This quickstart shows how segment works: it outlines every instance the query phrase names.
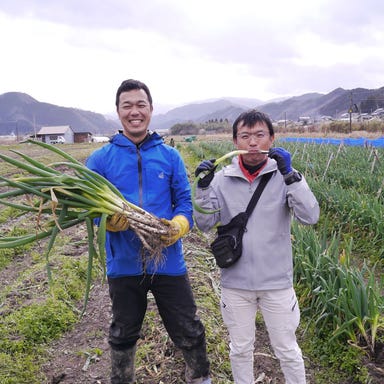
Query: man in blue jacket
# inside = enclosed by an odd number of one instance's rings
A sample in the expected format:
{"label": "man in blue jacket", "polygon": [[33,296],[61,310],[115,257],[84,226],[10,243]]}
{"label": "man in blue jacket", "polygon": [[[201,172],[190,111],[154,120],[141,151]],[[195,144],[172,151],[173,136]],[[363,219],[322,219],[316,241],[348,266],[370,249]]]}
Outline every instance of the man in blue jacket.
{"label": "man in blue jacket", "polygon": [[159,135],[148,130],[153,108],[151,95],[147,86],[139,81],[130,79],[122,82],[116,93],[116,108],[123,130],[111,138],[110,143],[95,151],[87,161],[87,166],[110,181],[119,189],[126,199],[163,220],[170,228],[170,236],[162,236],[164,261],[159,265],[143,262],[141,255],[142,243],[133,231],[129,229],[129,222],[126,217],[116,214],[107,223],[106,251],[107,255],[107,273],[113,318],[110,326],[109,339],[111,350],[111,384],[135,383],[135,352],[147,306],[147,292],[151,291],[155,299],[160,315],[168,333],[175,344],[182,351],[186,364],[185,378],[187,384],[210,384],[209,365],[206,350],[205,329],[196,313],[196,306],[190,284],[182,249],[181,237],[185,235],[193,225],[190,183],[181,157],[177,150],[165,144]]}

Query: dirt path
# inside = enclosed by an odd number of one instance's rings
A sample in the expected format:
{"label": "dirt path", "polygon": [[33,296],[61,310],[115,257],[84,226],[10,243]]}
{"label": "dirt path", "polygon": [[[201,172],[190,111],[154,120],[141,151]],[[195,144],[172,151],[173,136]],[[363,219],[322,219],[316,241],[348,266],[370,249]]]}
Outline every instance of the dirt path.
{"label": "dirt path", "polygon": [[67,333],[64,337],[56,341],[50,346],[49,353],[50,357],[49,362],[44,367],[44,371],[50,383],[55,384],[62,383],[75,384],[79,383],[90,384],[108,383],[108,375],[110,362],[109,349],[107,338],[107,334],[110,317],[110,303],[107,286],[99,282],[94,285],[85,315],[72,331]]}
{"label": "dirt path", "polygon": [[[86,313],[74,329],[49,346],[49,362],[43,367],[47,379],[46,384],[109,384],[110,358],[107,336],[110,319],[110,303],[107,284],[96,282],[92,290]],[[149,297],[148,311],[143,326],[143,338],[138,341],[138,353],[142,363],[136,367],[137,384],[183,384],[184,364],[181,354],[169,339],[160,319],[153,298]],[[203,295],[217,295],[219,272],[216,268],[205,270],[202,274],[200,251],[206,249],[208,243],[193,231],[184,240],[185,253],[192,285],[197,302],[201,301]],[[255,360],[254,364],[256,383],[263,384],[283,384],[284,380],[279,364],[271,351],[267,333],[262,320],[258,320],[256,337]],[[228,384],[232,383],[229,365],[228,353],[216,350],[215,340],[210,342],[210,334],[214,331],[207,328],[207,340],[212,369],[212,380],[214,384]],[[211,326],[212,318],[216,321],[220,339],[228,345],[226,330],[222,323],[218,308],[204,308],[198,305],[201,317],[206,326]],[[384,383],[384,349],[375,361],[367,361],[367,367],[372,373],[372,384]],[[308,384],[316,384],[315,375],[319,368],[304,355]],[[353,384],[350,380],[344,381],[340,379],[337,384]],[[200,290],[201,286],[205,286],[205,291]]]}
{"label": "dirt path", "polygon": [[[86,313],[74,329],[49,345],[47,352],[49,358],[43,368],[46,380],[43,384],[109,384],[110,358],[107,336],[110,319],[110,302],[107,284],[96,281],[92,289]],[[193,231],[184,241],[185,252],[191,280],[201,317],[207,328],[207,340],[212,369],[212,380],[214,384],[232,384],[227,348],[224,352],[218,344],[221,340],[228,349],[227,332],[222,323],[217,300],[217,296],[219,273],[216,267],[209,267],[202,254],[207,248],[207,241]],[[138,384],[183,384],[184,364],[181,354],[170,340],[162,324],[152,297],[149,297],[148,311],[143,327],[143,338],[138,341],[138,355],[141,361],[136,370]],[[267,384],[283,384],[284,380],[278,363],[271,351],[267,334],[262,321],[258,319],[255,354],[255,373],[256,383]],[[30,257],[20,256],[9,266],[0,272],[0,288],[2,289],[13,282],[21,271],[28,268],[32,261]],[[367,361],[367,367],[374,374],[372,384],[384,383],[384,356],[382,352],[376,362]],[[318,368],[304,356],[307,369],[307,384],[316,384],[314,377]],[[73,257],[83,254],[85,249],[69,247],[65,251]],[[210,307],[198,304],[204,302],[205,296],[212,296],[214,305]],[[336,384],[351,384],[353,381],[340,381]],[[81,233],[75,233],[73,238],[82,238]],[[27,294],[14,291],[12,295]],[[15,306],[18,299],[15,295]]]}
{"label": "dirt path", "polygon": [[[93,287],[85,316],[75,328],[60,339],[51,344],[49,351],[49,362],[43,368],[49,384],[109,384],[110,357],[107,339],[108,327],[110,320],[110,303],[107,284],[97,282]],[[137,383],[144,384],[183,384],[184,363],[181,354],[173,345],[169,339],[162,324],[152,298],[150,297],[146,320],[143,327],[144,339],[138,341],[138,352],[145,363],[137,367]],[[265,331],[261,323],[257,332],[258,347],[255,352],[255,376],[259,379],[258,383],[284,383],[276,358],[272,356]],[[208,284],[212,286],[212,276],[196,276],[195,264],[191,254],[187,251],[190,274],[193,284]],[[232,383],[227,374],[223,374],[216,362],[212,372],[213,383],[218,384]],[[196,235],[191,234],[185,241],[185,246],[187,250],[191,248],[196,249],[203,246]],[[211,360],[216,359],[214,351],[210,355]],[[226,338],[226,331],[222,329],[223,338]],[[202,278],[204,282],[199,282]]]}
{"label": "dirt path", "polygon": [[[82,320],[73,331],[67,333],[64,337],[52,344],[49,350],[50,360],[43,368],[49,384],[109,384],[110,354],[107,340],[108,326],[110,319],[110,303],[106,285],[97,283],[93,290],[86,314]],[[141,384],[181,384],[183,375],[183,364],[181,355],[167,338],[159,319],[157,319],[160,336],[158,341],[152,339],[151,344],[155,343],[161,357],[154,358],[153,365],[137,367],[137,382]],[[284,383],[276,360],[271,354],[268,343],[265,339],[265,330],[259,326],[257,336],[260,346],[255,352],[255,371],[260,383]],[[213,377],[213,383],[231,383],[231,381]],[[146,340],[139,340],[139,347],[144,344]],[[161,339],[167,340],[161,344]],[[101,354],[98,357],[96,351]]]}

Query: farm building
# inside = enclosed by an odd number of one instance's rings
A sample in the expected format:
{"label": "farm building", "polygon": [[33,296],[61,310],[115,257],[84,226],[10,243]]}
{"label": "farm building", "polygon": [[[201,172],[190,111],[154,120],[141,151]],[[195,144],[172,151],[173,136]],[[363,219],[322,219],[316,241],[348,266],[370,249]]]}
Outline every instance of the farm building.
{"label": "farm building", "polygon": [[77,143],[90,142],[92,137],[92,133],[88,132],[81,132],[73,130],[70,125],[66,125],[62,126],[44,126],[37,132],[36,137],[40,140],[46,143],[51,144],[61,144],[68,143],[66,144]]}

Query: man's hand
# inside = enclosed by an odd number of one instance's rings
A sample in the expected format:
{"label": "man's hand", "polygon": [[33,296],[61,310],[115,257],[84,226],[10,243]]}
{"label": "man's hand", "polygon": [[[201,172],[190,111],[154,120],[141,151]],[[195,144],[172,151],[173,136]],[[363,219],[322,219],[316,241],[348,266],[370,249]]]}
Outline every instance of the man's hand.
{"label": "man's hand", "polygon": [[176,215],[172,220],[168,220],[164,218],[161,219],[162,222],[170,228],[167,234],[160,237],[164,245],[167,247],[175,243],[178,239],[187,234],[190,228],[188,219],[182,215]]}
{"label": "man's hand", "polygon": [[276,160],[278,169],[282,175],[285,175],[291,172],[292,172],[291,161],[291,157],[290,153],[283,148],[279,147],[274,147],[276,148],[271,148],[268,155],[269,157]]}
{"label": "man's hand", "polygon": [[195,175],[197,178],[199,174],[203,172],[206,174],[204,177],[199,178],[198,183],[198,187],[201,188],[207,188],[213,179],[214,177],[214,172],[217,166],[213,165],[216,160],[217,159],[213,159],[209,160],[206,160],[202,161],[195,171]]}
{"label": "man's hand", "polygon": [[106,229],[111,232],[126,231],[129,227],[129,222],[128,218],[124,215],[119,213],[114,213],[108,220],[107,218]]}

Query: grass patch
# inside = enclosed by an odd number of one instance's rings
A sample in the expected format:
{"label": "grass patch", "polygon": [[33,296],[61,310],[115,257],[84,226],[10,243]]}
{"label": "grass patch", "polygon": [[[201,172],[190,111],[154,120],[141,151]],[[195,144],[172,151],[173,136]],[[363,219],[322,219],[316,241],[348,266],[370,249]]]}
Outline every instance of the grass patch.
{"label": "grass patch", "polygon": [[[49,259],[53,272],[53,285],[49,287],[44,254],[36,248],[33,248],[30,255],[31,261],[27,266],[10,285],[4,287],[0,295],[2,302],[0,317],[0,353],[3,361],[15,361],[18,363],[4,365],[0,371],[0,382],[5,384],[31,384],[44,382],[39,368],[45,361],[46,349],[50,342],[59,338],[79,321],[85,289],[87,269],[87,255],[80,252],[76,255],[77,244],[72,245],[70,238],[66,236],[59,236],[58,241],[53,249]],[[94,277],[100,277],[100,271],[94,267],[93,273]],[[76,254],[75,256],[67,256],[71,252]],[[70,250],[73,245],[76,250]]]}
{"label": "grass patch", "polygon": [[34,354],[33,355],[19,352],[12,354],[0,352],[0,382],[3,384],[40,384],[44,382],[44,376],[40,370],[39,357]]}

